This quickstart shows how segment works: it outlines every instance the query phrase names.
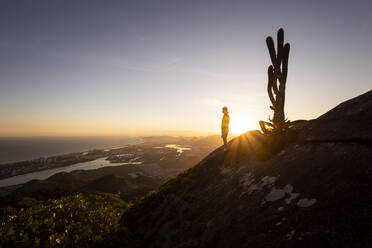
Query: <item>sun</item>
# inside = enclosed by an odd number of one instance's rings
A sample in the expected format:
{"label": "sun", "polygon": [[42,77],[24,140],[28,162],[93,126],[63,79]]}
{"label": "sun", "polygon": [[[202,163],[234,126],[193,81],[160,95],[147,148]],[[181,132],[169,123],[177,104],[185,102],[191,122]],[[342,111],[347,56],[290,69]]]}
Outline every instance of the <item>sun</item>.
{"label": "sun", "polygon": [[255,125],[253,121],[251,121],[248,117],[242,116],[234,116],[234,117],[230,119],[230,132],[232,133],[241,134],[248,131],[255,129],[257,129],[257,125]]}

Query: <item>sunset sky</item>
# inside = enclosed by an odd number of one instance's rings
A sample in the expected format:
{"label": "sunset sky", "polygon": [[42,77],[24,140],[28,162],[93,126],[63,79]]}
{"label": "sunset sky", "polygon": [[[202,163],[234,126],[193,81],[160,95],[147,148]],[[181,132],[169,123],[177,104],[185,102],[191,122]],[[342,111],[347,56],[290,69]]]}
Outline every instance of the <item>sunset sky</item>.
{"label": "sunset sky", "polygon": [[285,112],[290,120],[315,118],[343,101],[372,89],[372,6],[371,1],[264,1],[221,1],[135,0],[131,1],[91,0],[31,0],[23,1],[5,0],[0,2],[0,136],[141,135],[167,134],[174,135],[200,135],[218,133],[222,116],[221,109],[224,105],[229,107],[232,132],[238,132],[258,128],[258,121],[272,115],[269,99],[266,92],[267,82],[267,66],[271,63],[265,42],[266,35],[275,35],[278,28],[283,27],[285,31],[285,41],[291,43]]}

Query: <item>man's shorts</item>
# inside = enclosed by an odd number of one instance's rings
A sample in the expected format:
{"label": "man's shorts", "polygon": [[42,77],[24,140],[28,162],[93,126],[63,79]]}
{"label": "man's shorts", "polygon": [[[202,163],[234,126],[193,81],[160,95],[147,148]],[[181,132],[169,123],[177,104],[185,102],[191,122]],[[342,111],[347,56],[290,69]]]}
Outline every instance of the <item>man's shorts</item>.
{"label": "man's shorts", "polygon": [[222,139],[226,139],[228,134],[229,133],[222,133],[221,136]]}

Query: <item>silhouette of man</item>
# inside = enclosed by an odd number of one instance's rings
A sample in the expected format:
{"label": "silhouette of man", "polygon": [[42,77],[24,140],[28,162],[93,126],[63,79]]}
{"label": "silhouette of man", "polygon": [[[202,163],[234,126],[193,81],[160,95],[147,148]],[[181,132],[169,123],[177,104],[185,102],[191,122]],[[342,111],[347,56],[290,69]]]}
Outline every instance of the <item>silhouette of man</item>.
{"label": "silhouette of man", "polygon": [[230,118],[228,113],[228,109],[225,105],[222,109],[222,113],[224,114],[222,119],[221,128],[221,136],[223,140],[224,144],[224,151],[226,152],[228,148],[227,147],[227,137],[229,130],[229,126]]}

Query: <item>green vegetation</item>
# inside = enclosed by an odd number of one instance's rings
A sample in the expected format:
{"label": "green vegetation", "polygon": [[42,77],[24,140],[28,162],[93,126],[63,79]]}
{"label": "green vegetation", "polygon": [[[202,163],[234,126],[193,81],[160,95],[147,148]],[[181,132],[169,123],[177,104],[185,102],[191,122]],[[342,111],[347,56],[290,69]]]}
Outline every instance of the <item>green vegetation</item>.
{"label": "green vegetation", "polygon": [[37,200],[29,197],[25,197],[14,206],[8,206],[0,208],[0,238],[0,247],[68,247],[72,246],[85,247],[96,246],[103,243],[108,244],[115,239],[121,216],[128,206],[124,201],[120,200],[118,196],[110,194],[82,193],[75,193],[70,195],[44,201]]}
{"label": "green vegetation", "polygon": [[[148,195],[140,199],[129,209],[124,214],[122,220],[122,228],[120,232],[121,243],[125,243],[129,247],[146,247],[146,244],[153,243],[159,247],[174,247],[174,239],[178,236],[182,226],[186,224],[186,220],[190,214],[189,208],[194,200],[192,192],[195,188],[197,183],[196,175],[193,173],[194,167],[180,174],[161,186],[158,190],[150,192]],[[150,215],[142,213],[151,213]]]}

